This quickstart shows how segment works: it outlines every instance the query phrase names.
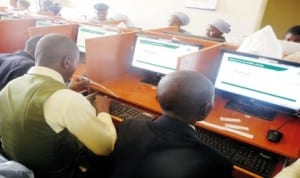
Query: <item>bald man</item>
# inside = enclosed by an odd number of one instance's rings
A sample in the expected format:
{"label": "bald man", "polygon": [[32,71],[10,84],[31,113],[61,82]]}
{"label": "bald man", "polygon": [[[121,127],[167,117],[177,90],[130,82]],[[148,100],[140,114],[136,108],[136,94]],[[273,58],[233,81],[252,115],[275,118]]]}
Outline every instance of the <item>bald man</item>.
{"label": "bald man", "polygon": [[196,177],[211,178],[230,178],[233,168],[232,163],[222,156],[199,141],[195,132],[194,122],[204,119],[209,113],[213,106],[214,92],[213,86],[209,80],[200,73],[189,71],[180,71],[166,75],[159,83],[157,89],[157,98],[163,112],[161,117],[154,121],[136,120],[135,119],[123,121],[120,125],[118,131],[118,137],[113,155],[112,178],[151,178],[156,177],[177,178],[192,178]]}
{"label": "bald man", "polygon": [[77,66],[79,59],[79,52],[75,43],[70,39],[64,36],[56,34],[51,34],[43,37],[37,45],[35,56],[37,62],[35,67],[30,68],[27,74],[12,81],[0,92],[0,133],[3,151],[6,156],[23,164],[33,170],[36,178],[69,178],[74,177],[79,168],[77,162],[84,156],[79,153],[86,153],[86,147],[93,155],[109,155],[113,150],[116,138],[116,132],[110,116],[107,112],[109,103],[105,98],[97,97],[93,105],[82,95],[67,88],[65,84],[69,80]]}

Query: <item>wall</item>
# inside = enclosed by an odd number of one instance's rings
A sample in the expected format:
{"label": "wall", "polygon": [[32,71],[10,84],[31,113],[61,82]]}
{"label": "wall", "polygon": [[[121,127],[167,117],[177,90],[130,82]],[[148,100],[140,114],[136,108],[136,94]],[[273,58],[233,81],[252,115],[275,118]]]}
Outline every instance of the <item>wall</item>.
{"label": "wall", "polygon": [[[191,20],[189,25],[185,27],[185,29],[196,35],[204,35],[207,27],[207,24],[217,18],[223,18],[231,24],[232,30],[228,36],[227,34],[227,39],[238,39],[259,29],[266,4],[268,0],[218,0],[216,11],[187,8],[184,7],[187,0],[114,0],[101,0],[109,5],[110,9],[109,13],[112,14],[120,13],[125,14],[131,19],[136,26],[144,29],[148,29],[167,26],[168,22],[169,16],[173,11],[182,11],[186,13],[190,16]],[[94,11],[92,7],[97,0],[58,0],[66,7],[72,8],[74,10],[71,16],[75,16],[75,14],[80,14],[91,15]],[[8,0],[0,0],[0,4],[7,4]],[[35,2],[38,0],[29,0]]]}
{"label": "wall", "polygon": [[285,38],[284,37],[284,36],[288,28],[292,26],[297,24],[300,25],[300,13],[299,9],[300,5],[300,1],[298,0],[284,0],[284,3],[282,3],[282,0],[269,0],[267,4],[264,16],[262,22],[262,26],[264,26],[268,24],[272,26],[274,31],[279,39]]}
{"label": "wall", "polygon": [[[232,30],[227,37],[242,37],[259,29],[267,0],[218,0],[218,3],[216,11],[186,8],[185,7],[186,0],[134,0],[105,0],[101,1],[110,5],[110,14],[121,13],[128,15],[136,26],[148,29],[153,28],[166,26],[168,22],[169,16],[173,11],[182,11],[187,13],[191,19],[190,24],[185,28],[189,31],[196,35],[204,35],[208,23],[217,18],[225,18],[232,26]],[[98,1],[92,0],[79,1],[77,0],[66,0],[66,4],[82,13],[89,14],[93,13],[92,5]]]}

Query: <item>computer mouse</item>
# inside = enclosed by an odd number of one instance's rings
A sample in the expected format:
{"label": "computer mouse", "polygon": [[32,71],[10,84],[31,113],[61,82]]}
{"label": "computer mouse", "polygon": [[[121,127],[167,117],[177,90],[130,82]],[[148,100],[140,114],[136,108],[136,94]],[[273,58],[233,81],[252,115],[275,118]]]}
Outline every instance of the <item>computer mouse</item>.
{"label": "computer mouse", "polygon": [[280,141],[283,135],[280,131],[276,130],[269,130],[267,134],[267,139],[272,142],[276,142],[275,143]]}

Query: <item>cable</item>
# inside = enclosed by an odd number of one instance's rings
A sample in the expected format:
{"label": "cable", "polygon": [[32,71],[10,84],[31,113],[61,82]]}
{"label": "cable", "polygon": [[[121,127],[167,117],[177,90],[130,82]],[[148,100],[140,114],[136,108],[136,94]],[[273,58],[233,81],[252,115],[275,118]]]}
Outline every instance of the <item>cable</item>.
{"label": "cable", "polygon": [[84,76],[76,75],[73,76],[78,77],[79,77],[86,80],[89,80],[91,84],[97,86],[101,88],[105,91],[109,93],[113,96],[117,98],[119,98],[119,96],[117,95],[112,91],[106,87],[88,78]]}
{"label": "cable", "polygon": [[288,123],[291,121],[295,121],[293,120],[298,119],[294,117],[293,119],[289,119],[286,121],[280,126],[276,129],[278,131],[282,128]]}

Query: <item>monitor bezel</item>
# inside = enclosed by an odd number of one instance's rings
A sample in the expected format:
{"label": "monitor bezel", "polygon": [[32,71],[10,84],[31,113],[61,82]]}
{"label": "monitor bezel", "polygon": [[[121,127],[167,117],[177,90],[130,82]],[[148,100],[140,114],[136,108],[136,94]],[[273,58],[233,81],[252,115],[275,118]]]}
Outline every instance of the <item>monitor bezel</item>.
{"label": "monitor bezel", "polygon": [[[166,74],[151,70],[145,68],[139,67],[133,65],[134,60],[134,56],[136,48],[136,44],[138,39],[138,37],[143,37],[151,39],[160,40],[166,42],[170,42],[176,44],[186,45],[193,46],[197,47],[199,51],[200,50],[203,49],[203,45],[194,43],[183,42],[178,40],[164,38],[160,36],[156,36],[151,34],[148,34],[142,32],[136,33],[134,41],[132,48],[132,51],[130,63],[131,68],[136,69],[134,70],[145,71],[143,72],[149,75],[158,76],[162,77]],[[174,71],[178,70],[176,69],[176,67]]]}
{"label": "monitor bezel", "polygon": [[[225,90],[220,89],[215,87],[215,92],[217,96],[220,96],[228,100],[234,100],[240,102],[240,103],[245,102],[262,106],[266,106],[268,108],[277,112],[279,112],[294,116],[299,117],[300,108],[299,110],[297,110],[273,103],[255,98],[254,98]],[[240,55],[247,57],[262,58],[264,59],[273,61],[280,64],[289,65],[297,67],[300,67],[300,63],[293,62],[281,59],[260,55],[236,51],[224,48],[222,48],[219,56],[220,58],[220,65],[219,65],[217,70],[216,79],[214,83],[214,86],[219,74],[219,70],[221,66],[223,55],[225,53],[230,53]]]}

